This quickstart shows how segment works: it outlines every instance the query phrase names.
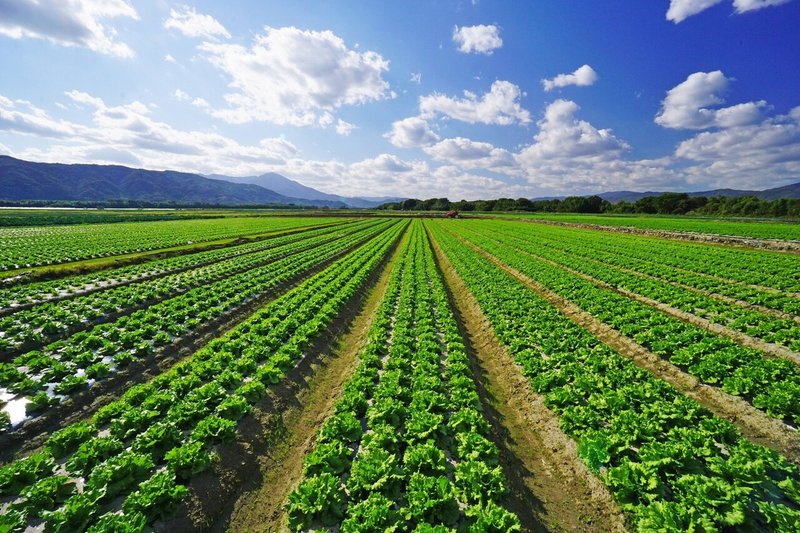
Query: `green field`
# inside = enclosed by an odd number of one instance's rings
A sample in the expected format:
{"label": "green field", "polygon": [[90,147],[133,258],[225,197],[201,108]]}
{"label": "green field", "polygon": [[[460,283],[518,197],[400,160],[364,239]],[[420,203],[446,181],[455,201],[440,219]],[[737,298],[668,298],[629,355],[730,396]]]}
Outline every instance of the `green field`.
{"label": "green field", "polygon": [[[84,213],[70,212],[81,224],[33,223],[0,229],[0,404],[0,531],[280,531],[799,531],[800,523],[800,260],[795,253],[595,229],[492,218],[279,216],[216,211],[213,218],[89,222]],[[556,215],[547,220],[763,238],[799,239],[796,224],[677,218]]]}
{"label": "green field", "polygon": [[481,213],[481,216],[502,217],[552,221],[574,224],[587,224],[617,227],[626,227],[674,232],[693,232],[717,235],[765,239],[800,240],[800,222],[796,221],[734,219],[716,218],[699,218],[684,216],[642,215],[612,215],[533,213],[507,213],[501,214]]}

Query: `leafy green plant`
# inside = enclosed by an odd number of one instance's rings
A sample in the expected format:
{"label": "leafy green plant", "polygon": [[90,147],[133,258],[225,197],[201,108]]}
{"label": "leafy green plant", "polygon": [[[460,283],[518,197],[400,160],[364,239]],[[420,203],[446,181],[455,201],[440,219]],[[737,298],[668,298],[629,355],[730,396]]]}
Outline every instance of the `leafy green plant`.
{"label": "leafy green plant", "polygon": [[328,473],[323,473],[318,476],[314,476],[304,479],[296,490],[290,494],[287,506],[288,524],[290,529],[297,531],[310,527],[315,521],[319,521],[323,526],[331,526],[343,517],[345,495],[339,484],[338,478]]}
{"label": "leafy green plant", "polygon": [[74,451],[83,443],[89,440],[95,434],[96,430],[91,424],[84,422],[71,425],[52,434],[45,443],[45,446],[55,458],[61,458]]}
{"label": "leafy green plant", "polygon": [[52,457],[49,453],[41,452],[29,456],[23,459],[4,466],[0,470],[0,496],[13,493],[24,487],[33,483],[42,477],[52,475],[56,465]]}
{"label": "leafy green plant", "polygon": [[207,444],[219,443],[229,441],[235,439],[236,422],[216,416],[212,415],[200,421],[191,434],[191,439]]}
{"label": "leafy green plant", "polygon": [[126,515],[135,515],[140,513],[146,516],[149,522],[166,518],[172,515],[181,501],[188,495],[188,489],[184,486],[176,483],[174,474],[169,471],[163,471],[155,474],[150,478],[140,484],[138,490],[132,493],[124,500],[123,507]]}
{"label": "leafy green plant", "polygon": [[168,465],[175,473],[178,478],[183,479],[188,479],[194,475],[204,471],[209,468],[212,462],[212,455],[204,447],[202,442],[196,441],[190,441],[180,446],[174,448],[165,454],[165,459]]}

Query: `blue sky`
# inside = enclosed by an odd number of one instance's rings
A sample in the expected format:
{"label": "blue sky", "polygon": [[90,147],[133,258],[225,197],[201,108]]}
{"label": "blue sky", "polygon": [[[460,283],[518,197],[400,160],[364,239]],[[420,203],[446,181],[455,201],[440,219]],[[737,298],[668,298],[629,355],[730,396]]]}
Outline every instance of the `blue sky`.
{"label": "blue sky", "polygon": [[616,190],[697,190],[720,187],[763,189],[800,181],[800,2],[788,0],[708,0],[634,1],[540,0],[532,2],[490,0],[377,2],[334,1],[182,2],[123,0],[0,0],[0,153],[36,161],[103,163],[243,176],[275,171],[323,191],[348,195],[448,196],[452,199],[579,194]]}

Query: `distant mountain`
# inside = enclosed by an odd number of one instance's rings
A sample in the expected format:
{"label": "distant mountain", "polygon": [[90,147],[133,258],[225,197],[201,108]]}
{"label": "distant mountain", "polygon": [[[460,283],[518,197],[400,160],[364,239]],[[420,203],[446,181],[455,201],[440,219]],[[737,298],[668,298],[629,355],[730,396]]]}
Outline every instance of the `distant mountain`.
{"label": "distant mountain", "polygon": [[387,202],[401,201],[406,198],[382,197],[346,197],[322,192],[276,173],[267,173],[259,176],[235,177],[220,175],[211,175],[207,177],[239,183],[255,184],[286,196],[316,201],[339,202],[353,208],[373,208]]}
{"label": "distant mountain", "polygon": [[195,202],[229,204],[272,203],[337,207],[345,207],[343,202],[320,199],[312,200],[287,196],[254,184],[232,183],[228,181],[208,178],[196,174],[171,171],[154,171],[115,165],[59,164],[29,162],[7,156],[0,156],[0,200],[72,200],[79,201],[134,200],[188,203]]}
{"label": "distant mountain", "polygon": [[[800,182],[794,184],[760,191],[750,190],[722,189],[718,189],[703,191],[688,192],[689,197],[697,197],[701,196],[710,197],[731,197],[754,196],[763,200],[774,200],[784,198],[800,198]],[[623,201],[633,203],[643,198],[663,195],[666,191],[659,192],[655,191],[640,192],[630,191],[611,191],[597,194],[602,198],[612,203],[617,203]],[[532,200],[543,200],[564,199],[565,196],[553,197],[555,196],[534,198]]]}

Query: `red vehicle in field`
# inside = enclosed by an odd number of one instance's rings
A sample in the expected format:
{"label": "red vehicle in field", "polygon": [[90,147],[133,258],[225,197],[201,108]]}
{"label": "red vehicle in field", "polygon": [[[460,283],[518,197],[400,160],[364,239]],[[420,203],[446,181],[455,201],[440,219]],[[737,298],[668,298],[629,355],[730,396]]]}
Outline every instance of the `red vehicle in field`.
{"label": "red vehicle in field", "polygon": [[459,214],[458,215],[458,211],[454,210],[450,211],[448,211],[445,216],[449,219],[452,218],[458,218]]}

